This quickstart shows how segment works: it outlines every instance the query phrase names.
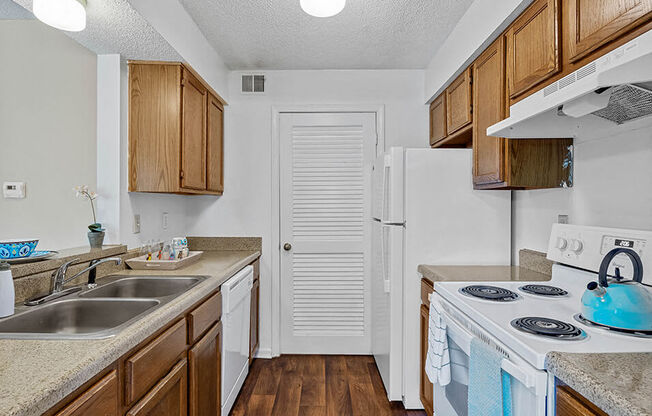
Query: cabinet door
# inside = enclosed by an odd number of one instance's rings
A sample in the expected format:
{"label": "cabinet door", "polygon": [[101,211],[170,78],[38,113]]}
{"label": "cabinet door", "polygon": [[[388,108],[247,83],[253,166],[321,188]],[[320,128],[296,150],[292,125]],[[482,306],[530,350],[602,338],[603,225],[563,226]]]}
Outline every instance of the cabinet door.
{"label": "cabinet door", "polygon": [[560,71],[559,22],[558,0],[536,0],[512,25],[507,33],[507,49],[510,93],[511,98],[518,96],[544,81]]}
{"label": "cabinet door", "polygon": [[168,374],[158,383],[132,408],[127,412],[127,416],[187,416],[187,360],[184,358],[176,364]]}
{"label": "cabinet door", "polygon": [[206,122],[207,92],[204,86],[188,71],[184,69],[182,83],[182,128],[181,187],[196,190],[206,190]]}
{"label": "cabinet door", "polygon": [[450,135],[470,124],[472,120],[471,83],[471,69],[469,66],[446,90],[446,103],[447,117],[446,134]]}
{"label": "cabinet door", "polygon": [[557,416],[606,416],[606,413],[605,413],[587,400],[566,386],[557,386],[556,391],[556,412]]}
{"label": "cabinet door", "polygon": [[216,415],[219,416],[221,411],[221,358],[222,324],[218,321],[209,331],[205,336],[196,343],[194,347],[190,349],[188,354],[189,366],[189,412],[190,416]]}
{"label": "cabinet door", "polygon": [[208,113],[207,117],[208,121],[207,130],[207,190],[222,193],[223,191],[223,133],[224,129],[223,122],[223,108],[221,103],[213,96],[209,94],[208,105]]}
{"label": "cabinet door", "polygon": [[250,342],[249,363],[251,364],[257,351],[259,344],[259,303],[260,283],[259,279],[255,279],[251,292],[251,300],[250,323]]}
{"label": "cabinet door", "polygon": [[473,99],[475,110],[473,116],[473,175],[474,185],[483,185],[503,182],[505,177],[504,173],[505,139],[487,136],[486,129],[504,118],[506,109],[505,74],[505,53],[504,38],[501,37],[483,52],[474,64],[474,86]]}
{"label": "cabinet door", "polygon": [[568,0],[568,45],[570,61],[574,62],[582,58],[601,46],[617,38],[622,34],[651,19],[652,15],[652,1],[648,0]]}
{"label": "cabinet door", "polygon": [[425,371],[425,367],[428,344],[429,309],[427,305],[422,304],[420,310],[420,389],[420,398],[426,412],[429,416],[433,414],[433,385],[429,380]]}
{"label": "cabinet door", "polygon": [[108,416],[118,416],[118,385],[117,372],[113,370],[60,411],[57,414],[57,416],[80,416],[85,415]]}
{"label": "cabinet door", "polygon": [[446,109],[446,94],[444,92],[433,101],[430,106],[430,139],[429,141],[431,146],[435,145],[439,141],[445,138],[447,129],[446,124],[447,120]]}

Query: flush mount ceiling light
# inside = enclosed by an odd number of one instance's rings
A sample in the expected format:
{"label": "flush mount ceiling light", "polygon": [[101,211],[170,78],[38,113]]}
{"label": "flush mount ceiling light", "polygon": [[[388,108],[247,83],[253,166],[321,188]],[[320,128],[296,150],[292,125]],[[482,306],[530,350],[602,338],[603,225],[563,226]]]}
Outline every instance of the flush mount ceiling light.
{"label": "flush mount ceiling light", "polygon": [[308,14],[317,17],[329,17],[334,16],[341,12],[345,6],[347,0],[300,0],[300,4],[302,9]]}
{"label": "flush mount ceiling light", "polygon": [[86,0],[33,0],[33,13],[38,19],[47,24],[58,29],[68,31],[82,31],[86,26]]}

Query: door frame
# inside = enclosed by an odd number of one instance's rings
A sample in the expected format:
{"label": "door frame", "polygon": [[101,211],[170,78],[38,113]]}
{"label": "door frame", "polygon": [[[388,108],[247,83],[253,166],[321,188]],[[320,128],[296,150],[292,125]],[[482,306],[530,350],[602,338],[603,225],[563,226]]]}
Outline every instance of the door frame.
{"label": "door frame", "polygon": [[269,356],[274,357],[280,356],[280,346],[281,316],[280,312],[281,296],[281,270],[280,252],[281,248],[280,233],[280,115],[286,113],[375,113],[377,139],[376,156],[385,152],[385,108],[384,104],[320,105],[308,105],[272,105],[272,111],[271,178],[272,204],[271,215],[271,236],[272,240],[271,263],[271,321],[272,329],[271,338],[272,344]]}

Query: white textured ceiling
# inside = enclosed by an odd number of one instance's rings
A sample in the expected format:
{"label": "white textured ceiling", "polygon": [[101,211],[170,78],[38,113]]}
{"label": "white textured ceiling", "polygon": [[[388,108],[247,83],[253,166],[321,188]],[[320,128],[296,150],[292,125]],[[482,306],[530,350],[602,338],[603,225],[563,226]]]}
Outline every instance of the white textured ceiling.
{"label": "white textured ceiling", "polygon": [[348,0],[345,8],[339,15],[329,18],[316,18],[303,13],[297,0],[179,0],[196,22],[209,41],[231,69],[421,69],[426,67],[438,48],[470,5],[473,0]]}
{"label": "white textured ceiling", "polygon": [[12,0],[0,0],[0,20],[26,20],[35,19],[32,13],[26,10],[21,6],[17,4]]}
{"label": "white textured ceiling", "polygon": [[[176,61],[181,60],[180,56],[158,32],[138,13],[134,9],[127,0],[88,0],[87,5],[87,28],[80,32],[64,32],[69,36],[90,50],[98,54],[120,54],[125,59],[164,60]],[[25,12],[31,15],[32,5],[32,0],[15,0],[16,7],[22,6]],[[0,7],[0,19],[9,19],[3,14],[4,8]],[[0,0],[0,5],[4,2],[14,3],[12,0]],[[7,15],[10,9],[15,10],[13,6],[7,5]]]}

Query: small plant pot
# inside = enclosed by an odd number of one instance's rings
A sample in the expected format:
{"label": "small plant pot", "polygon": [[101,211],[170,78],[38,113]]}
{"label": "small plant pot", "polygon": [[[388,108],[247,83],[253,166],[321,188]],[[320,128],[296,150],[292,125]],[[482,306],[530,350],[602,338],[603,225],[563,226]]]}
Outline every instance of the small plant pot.
{"label": "small plant pot", "polygon": [[95,232],[89,231],[87,234],[91,249],[92,248],[100,248],[103,246],[104,236],[105,238],[105,233],[104,231],[100,232]]}

